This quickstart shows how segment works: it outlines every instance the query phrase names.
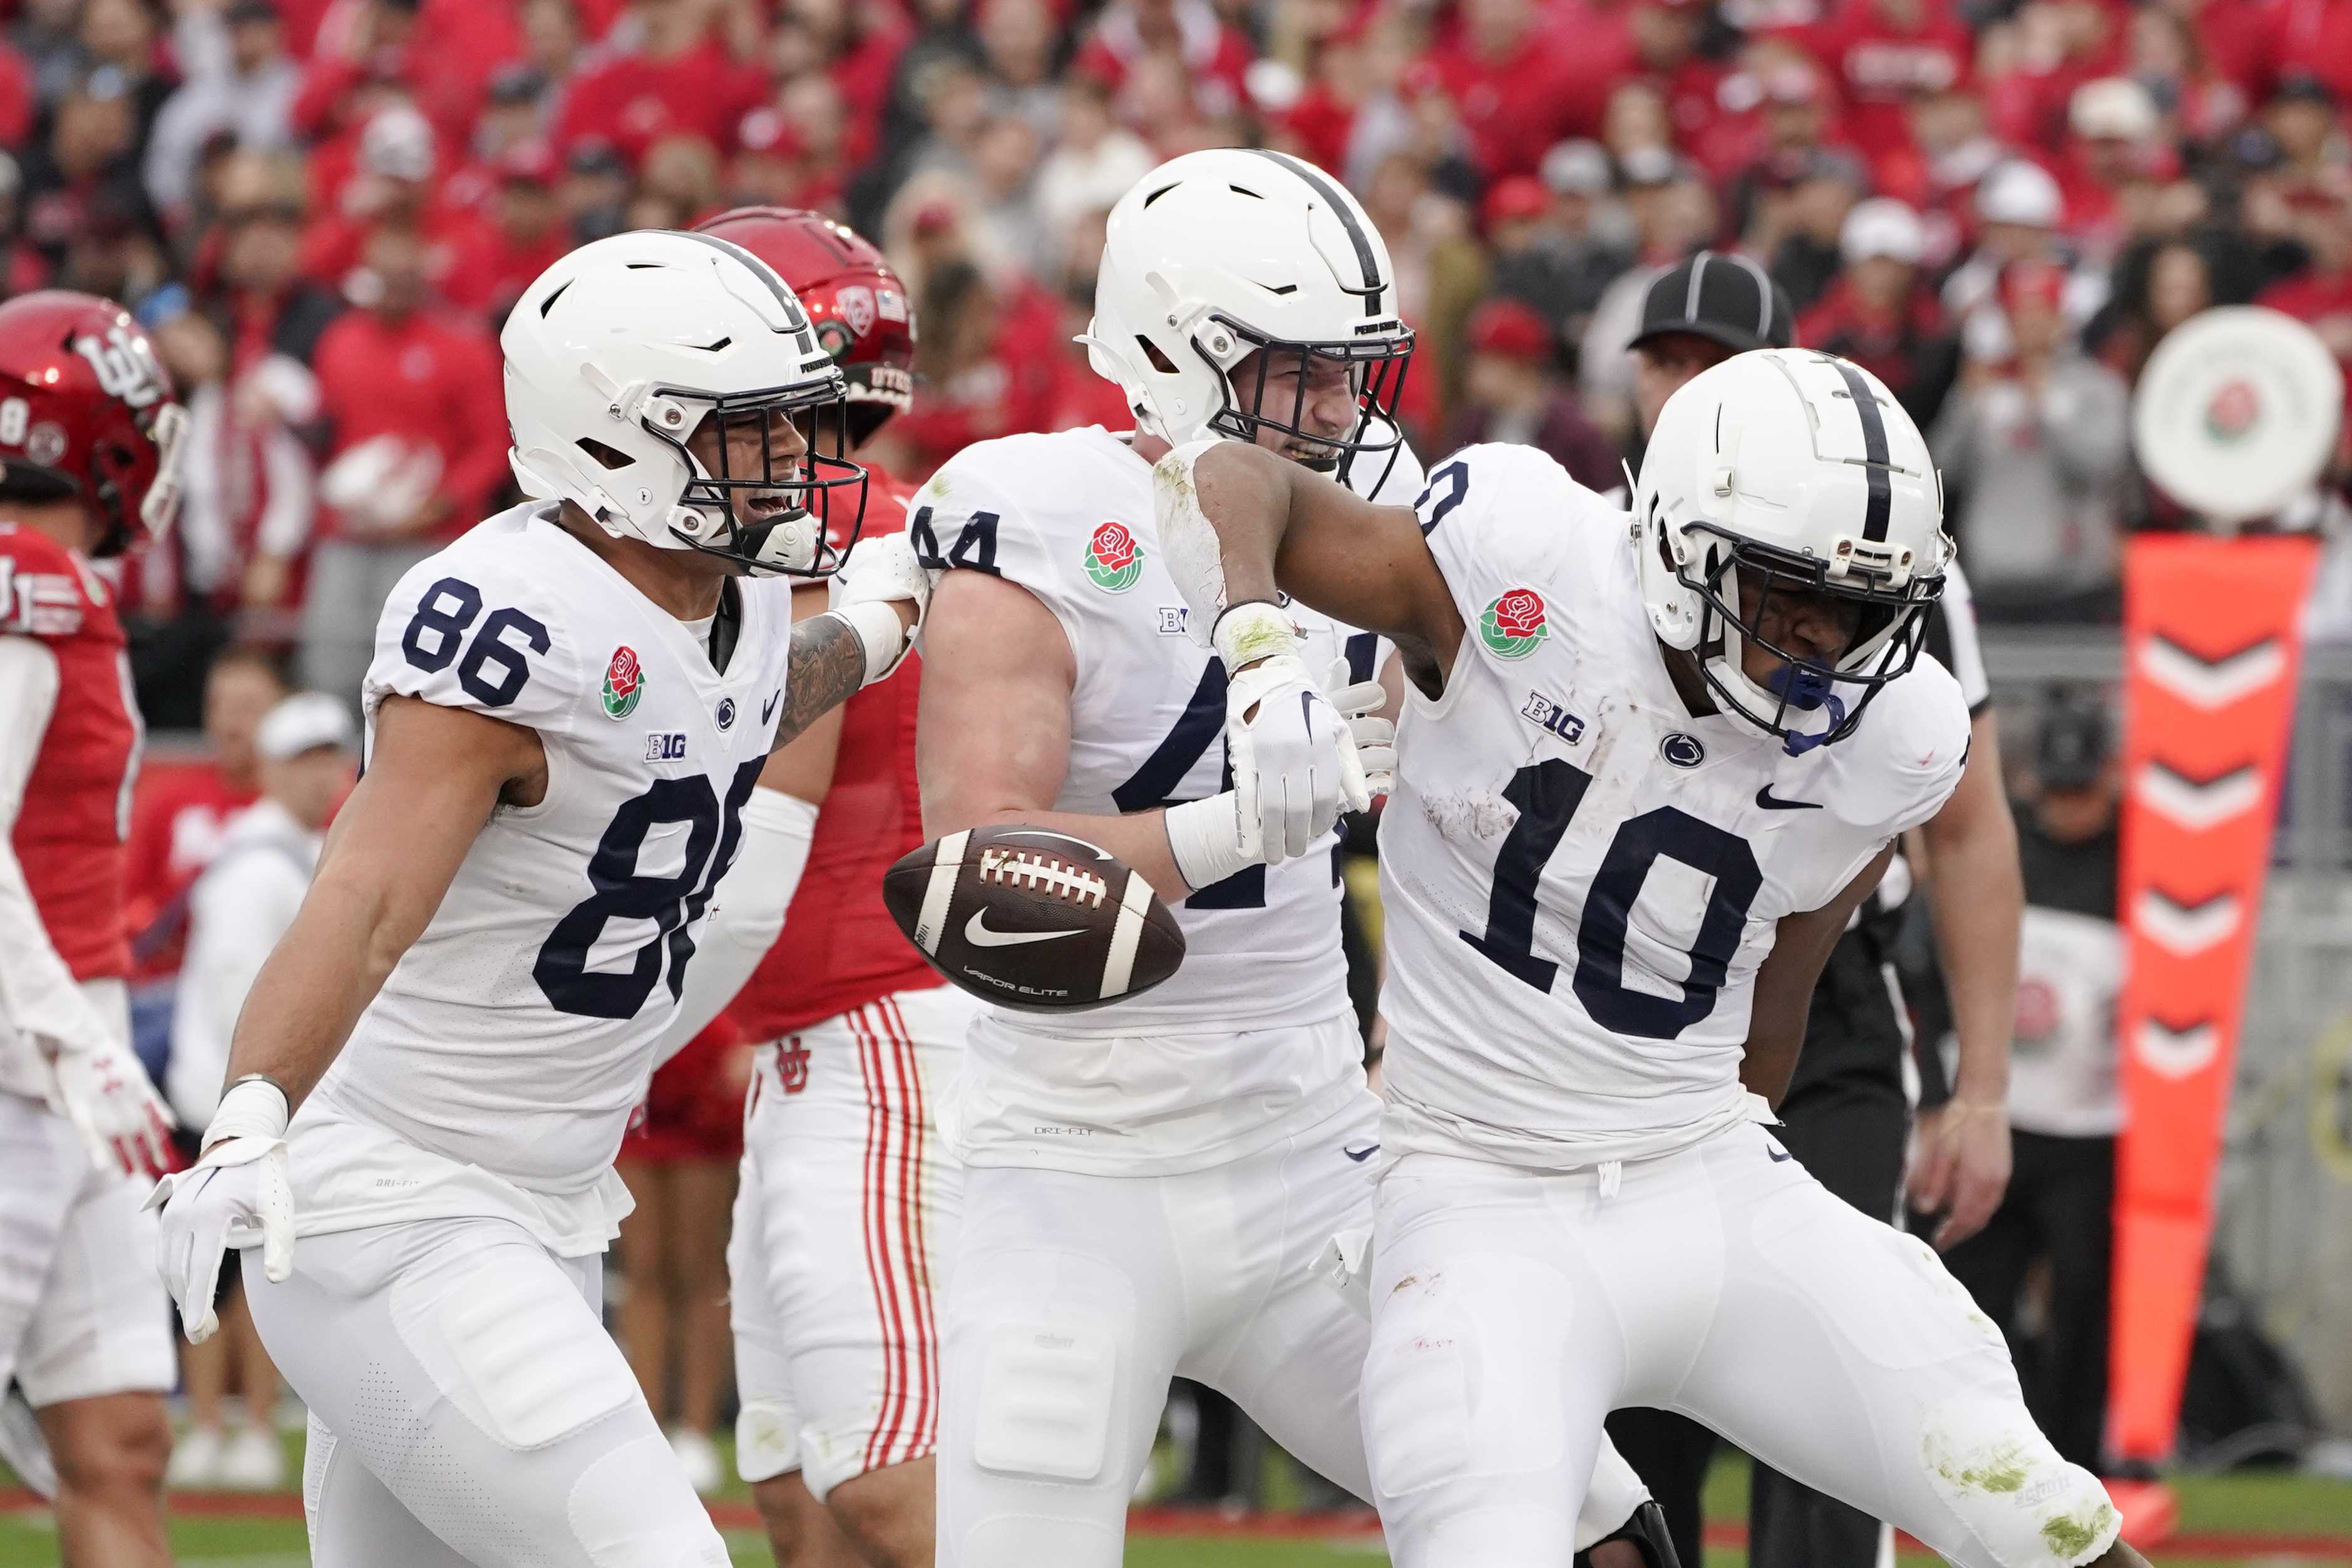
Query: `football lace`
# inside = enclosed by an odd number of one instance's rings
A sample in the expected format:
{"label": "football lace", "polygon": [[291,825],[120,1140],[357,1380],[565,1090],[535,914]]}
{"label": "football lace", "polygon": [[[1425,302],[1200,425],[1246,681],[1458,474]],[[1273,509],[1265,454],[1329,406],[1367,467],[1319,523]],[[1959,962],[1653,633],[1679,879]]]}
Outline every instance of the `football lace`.
{"label": "football lace", "polygon": [[1048,893],[1065,899],[1099,908],[1108,895],[1108,884],[1102,877],[1069,865],[1055,857],[1041,852],[989,849],[982,853],[980,873],[982,879]]}

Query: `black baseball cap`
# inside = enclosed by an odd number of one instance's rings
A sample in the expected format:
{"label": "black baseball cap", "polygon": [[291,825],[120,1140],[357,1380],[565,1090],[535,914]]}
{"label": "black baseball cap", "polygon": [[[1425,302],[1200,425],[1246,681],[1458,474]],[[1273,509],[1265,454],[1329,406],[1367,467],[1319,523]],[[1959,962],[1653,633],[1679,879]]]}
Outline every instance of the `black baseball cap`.
{"label": "black baseball cap", "polygon": [[1793,345],[1793,309],[1788,296],[1752,258],[1704,249],[1654,280],[1644,298],[1640,328],[1629,348],[1666,333],[1685,332],[1715,341],[1736,352]]}
{"label": "black baseball cap", "polygon": [[2079,698],[2063,698],[2053,702],[2043,716],[2036,747],[2034,775],[2043,788],[2068,790],[2086,789],[2098,779],[2113,749],[2112,727],[2104,705]]}

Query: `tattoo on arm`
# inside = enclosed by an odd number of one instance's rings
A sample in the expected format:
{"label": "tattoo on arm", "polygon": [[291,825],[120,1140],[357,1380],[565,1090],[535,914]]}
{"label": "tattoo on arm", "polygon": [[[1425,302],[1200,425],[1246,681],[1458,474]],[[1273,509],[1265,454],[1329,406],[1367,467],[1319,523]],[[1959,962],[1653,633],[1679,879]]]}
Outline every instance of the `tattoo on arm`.
{"label": "tattoo on arm", "polygon": [[866,650],[854,630],[837,615],[821,614],[796,623],[792,633],[783,707],[771,750],[782,747],[796,737],[815,719],[845,701],[862,686],[866,670]]}

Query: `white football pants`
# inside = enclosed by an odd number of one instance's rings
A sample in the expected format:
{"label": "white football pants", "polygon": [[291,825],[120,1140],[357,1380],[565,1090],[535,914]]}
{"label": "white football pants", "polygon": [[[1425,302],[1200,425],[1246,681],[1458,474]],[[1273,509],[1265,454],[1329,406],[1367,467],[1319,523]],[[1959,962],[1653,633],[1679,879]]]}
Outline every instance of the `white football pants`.
{"label": "white football pants", "polygon": [[1903,1528],[1963,1568],[2073,1568],[2100,1556],[2114,1542],[2120,1521],[2096,1478],[2062,1460],[2028,1415],[2002,1339],[1927,1246],[1831,1196],[1761,1125],[1741,1124],[1682,1152],[1616,1166],[1551,1175],[1421,1153],[1402,1157],[1381,1182],[1372,1278],[1373,1331],[1364,1371],[1364,1421],[1377,1503],[1399,1568],[1562,1568],[1606,1412],[1629,1404],[1675,1410],[1702,1422],[1787,1476]]}
{"label": "white football pants", "polygon": [[303,1493],[315,1568],[726,1568],[729,1554],[597,1314],[602,1258],[560,1259],[510,1221],[449,1218],[301,1238],[289,1280],[272,1285],[257,1265],[244,1270],[254,1317],[271,1356],[312,1413]]}
{"label": "white football pants", "polygon": [[964,1035],[982,1003],[949,986],[889,996],[758,1048],[728,1258],[740,1413],[737,1424],[739,1474],[753,1483],[798,1468],[811,1494],[822,1501],[845,1479],[932,1454],[940,1410],[938,1304],[961,1212],[961,1171],[939,1138],[931,1111],[961,1066]]}
{"label": "white football pants", "polygon": [[[1370,1498],[1357,1401],[1370,1324],[1315,1265],[1335,1233],[1368,1225],[1373,1207],[1381,1105],[1368,1091],[1339,1113],[1255,1153],[1196,1173],[1129,1177],[991,1166],[964,1171],[964,1216],[947,1291],[945,1400],[939,1435],[938,1560],[940,1568],[1118,1568],[1129,1505],[1149,1457],[1171,1376],[1181,1375],[1226,1393],[1286,1450],[1360,1498]],[[1578,1540],[1585,1543],[1619,1528],[1648,1495],[1632,1471],[1609,1449]],[[1589,1448],[1577,1493],[1594,1467]]]}

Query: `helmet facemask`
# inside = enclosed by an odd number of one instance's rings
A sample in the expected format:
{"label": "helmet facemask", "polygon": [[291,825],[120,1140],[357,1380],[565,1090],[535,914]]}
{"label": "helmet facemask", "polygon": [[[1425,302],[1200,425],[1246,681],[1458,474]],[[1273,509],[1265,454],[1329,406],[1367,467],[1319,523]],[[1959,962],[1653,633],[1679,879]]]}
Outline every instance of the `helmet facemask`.
{"label": "helmet facemask", "polygon": [[[757,573],[824,579],[836,572],[861,532],[867,472],[846,455],[852,448],[846,400],[837,374],[829,382],[721,395],[678,387],[656,387],[647,398],[640,423],[676,452],[689,476],[669,520],[671,529],[694,549],[734,561]],[[799,452],[779,442],[779,414],[798,434]],[[707,433],[714,461],[707,463],[697,450]],[[745,461],[738,446],[757,448],[757,462]]]}
{"label": "helmet facemask", "polygon": [[[1781,739],[1790,756],[1847,737],[1875,695],[1911,670],[1924,639],[1927,612],[1943,589],[1942,555],[1925,571],[1899,554],[1842,539],[1836,559],[1828,560],[1759,542],[1700,521],[1682,526],[1683,549],[1667,549],[1665,566],[1696,605],[1699,632],[1691,645],[1714,696],[1738,717]],[[1786,610],[1797,595],[1829,601],[1828,611],[1848,624],[1843,651],[1832,662],[1795,651],[1765,633],[1769,624],[1786,622]],[[1776,661],[1761,684],[1746,674],[1745,652],[1750,643]]]}
{"label": "helmet facemask", "polygon": [[[1214,434],[1255,444],[1262,429],[1279,433],[1286,457],[1348,484],[1358,457],[1384,458],[1379,478],[1363,492],[1376,493],[1391,470],[1405,439],[1396,409],[1416,340],[1411,328],[1358,341],[1298,342],[1267,337],[1222,312],[1211,312],[1191,338],[1192,346],[1217,374],[1222,404],[1206,423]],[[1335,372],[1345,375],[1358,414],[1345,437],[1307,429],[1307,405],[1320,377]],[[1287,398],[1276,387],[1269,408],[1269,388],[1278,359],[1297,355],[1299,368]],[[1247,358],[1255,365],[1237,388],[1232,372]]]}

